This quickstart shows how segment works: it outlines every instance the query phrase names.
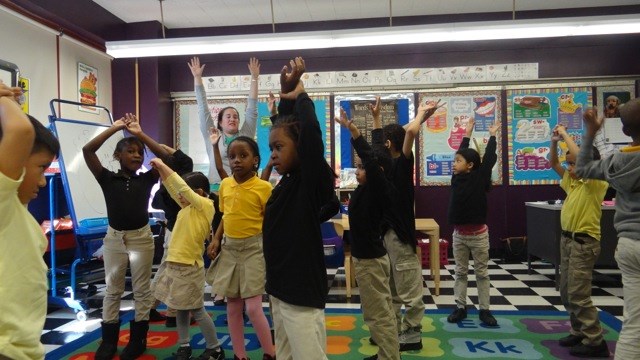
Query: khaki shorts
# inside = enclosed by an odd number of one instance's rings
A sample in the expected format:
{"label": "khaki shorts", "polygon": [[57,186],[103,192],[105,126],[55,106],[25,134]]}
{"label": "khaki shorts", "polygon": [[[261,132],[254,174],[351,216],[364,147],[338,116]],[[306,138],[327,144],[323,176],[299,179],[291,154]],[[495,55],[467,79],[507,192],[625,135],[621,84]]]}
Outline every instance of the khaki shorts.
{"label": "khaki shorts", "polygon": [[213,291],[218,295],[233,298],[248,298],[263,294],[265,287],[265,262],[263,252],[262,233],[248,238],[240,239],[230,238],[225,236],[219,258],[214,263],[207,273],[207,281],[211,283]]}
{"label": "khaki shorts", "polygon": [[204,306],[204,296],[205,274],[204,269],[195,265],[180,264],[172,262],[165,262],[165,269],[156,280],[155,293],[155,298],[166,304],[169,308],[179,310],[187,310],[198,309]]}

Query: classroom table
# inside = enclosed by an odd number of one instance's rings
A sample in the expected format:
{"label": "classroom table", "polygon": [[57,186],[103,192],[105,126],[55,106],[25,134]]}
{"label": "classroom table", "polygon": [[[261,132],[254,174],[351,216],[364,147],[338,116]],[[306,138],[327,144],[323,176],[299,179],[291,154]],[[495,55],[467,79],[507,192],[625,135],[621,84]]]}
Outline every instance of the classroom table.
{"label": "classroom table", "polygon": [[[439,245],[439,226],[433,218],[415,218],[416,231],[426,234],[430,241],[430,251],[429,255],[430,263],[430,277],[434,280],[435,294],[438,297],[440,288],[440,268]],[[345,231],[350,230],[348,216],[343,214],[342,218],[332,219],[330,221],[338,222],[342,225]],[[417,247],[417,251],[418,259],[421,259],[421,251],[420,247]],[[345,261],[345,268],[347,265]]]}

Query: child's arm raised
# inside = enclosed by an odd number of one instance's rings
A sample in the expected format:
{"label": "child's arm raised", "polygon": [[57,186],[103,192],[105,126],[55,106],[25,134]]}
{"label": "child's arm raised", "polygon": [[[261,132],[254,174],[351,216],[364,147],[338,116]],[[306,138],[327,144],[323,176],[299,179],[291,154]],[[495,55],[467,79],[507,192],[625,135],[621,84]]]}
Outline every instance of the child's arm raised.
{"label": "child's arm raised", "polygon": [[346,111],[342,108],[340,108],[340,117],[335,117],[335,121],[340,125],[345,128],[348,129],[351,135],[354,140],[360,137],[362,135],[361,134],[359,130],[353,122],[353,120],[350,120],[347,116]]}
{"label": "child's arm raised", "polygon": [[426,102],[420,105],[416,114],[415,118],[409,123],[405,127],[406,132],[403,144],[402,152],[407,158],[411,157],[414,142],[420,130],[421,125],[430,117],[433,115],[438,108],[446,104],[447,103],[440,104],[440,99],[436,102]]}
{"label": "child's arm raised", "polygon": [[[15,93],[20,88],[9,88],[0,81],[0,123],[2,131],[0,133],[0,154],[4,154],[0,157],[0,172],[10,178],[15,180],[19,179],[22,174],[25,164],[31,153],[35,136],[35,132],[32,124],[19,105],[14,99]],[[11,157],[6,155],[11,153]]]}
{"label": "child's arm raised", "polygon": [[604,120],[604,116],[598,116],[596,109],[592,108],[586,110],[583,116],[583,120],[586,129],[584,135],[582,145],[578,154],[575,173],[579,176],[585,178],[590,178],[606,180],[606,175],[612,156],[607,157],[603,160],[593,160],[593,142],[595,135],[602,125]]}
{"label": "child's arm raised", "polygon": [[459,147],[459,149],[465,149],[469,147],[472,134],[474,129],[475,123],[475,122],[474,118],[470,118],[466,126],[466,133]]}
{"label": "child's arm raised", "polygon": [[373,145],[384,145],[384,139],[382,127],[382,121],[380,112],[381,108],[380,100],[380,96],[376,96],[375,103],[373,104],[369,104],[368,107],[371,112],[373,120],[372,123],[371,140]]}
{"label": "child's arm raised", "polygon": [[490,136],[484,152],[480,168],[480,170],[484,175],[486,179],[491,179],[492,170],[497,161],[497,153],[496,155],[497,144],[496,135],[501,126],[499,120],[497,120],[488,128]]}
{"label": "child's arm raised", "polygon": [[94,176],[94,177],[98,178],[102,171],[103,167],[96,153],[97,151],[104,143],[108,139],[117,132],[126,128],[125,118],[123,117],[115,121],[113,125],[92,139],[82,148],[83,152],[83,156],[87,165]]}
{"label": "child's arm raised", "polygon": [[211,127],[209,131],[209,138],[212,146],[214,157],[216,169],[219,175],[221,180],[228,177],[227,173],[223,166],[223,160],[219,148],[218,144],[222,136],[219,129],[215,128],[216,127]]}
{"label": "child's arm raised", "polygon": [[549,161],[551,166],[558,175],[562,178],[564,175],[565,170],[562,166],[559,161],[557,148],[558,146],[558,142],[562,139],[562,135],[560,135],[558,128],[561,126],[559,125],[554,128],[553,133],[551,137],[550,150],[550,157]]}

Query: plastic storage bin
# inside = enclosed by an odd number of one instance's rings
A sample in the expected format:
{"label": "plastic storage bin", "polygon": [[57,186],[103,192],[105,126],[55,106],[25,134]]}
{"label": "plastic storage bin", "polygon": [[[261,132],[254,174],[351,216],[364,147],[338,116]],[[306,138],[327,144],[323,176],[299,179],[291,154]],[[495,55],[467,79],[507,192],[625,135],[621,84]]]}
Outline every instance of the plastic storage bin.
{"label": "plastic storage bin", "polygon": [[[418,239],[418,245],[421,249],[421,261],[423,269],[428,269],[430,266],[430,239]],[[448,265],[448,250],[449,242],[445,239],[439,239],[439,251],[440,265]]]}

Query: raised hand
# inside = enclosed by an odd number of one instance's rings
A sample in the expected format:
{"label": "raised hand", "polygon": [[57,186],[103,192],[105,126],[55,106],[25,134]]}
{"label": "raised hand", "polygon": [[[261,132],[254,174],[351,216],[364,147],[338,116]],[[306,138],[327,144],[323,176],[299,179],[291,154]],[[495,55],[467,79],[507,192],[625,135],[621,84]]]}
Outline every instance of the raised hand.
{"label": "raised hand", "polygon": [[260,72],[260,64],[258,59],[253,57],[252,56],[249,60],[248,67],[249,70],[251,75],[251,78],[256,80],[259,78]]}
{"label": "raised hand", "polygon": [[358,128],[356,126],[353,122],[353,120],[349,119],[347,115],[345,110],[342,108],[340,108],[340,115],[339,117],[335,117],[334,120],[343,127],[348,129],[351,131]]}
{"label": "raised hand", "polygon": [[115,121],[114,122],[112,126],[115,127],[122,129],[126,127],[127,124],[124,117],[121,118]]}
{"label": "raised hand", "polygon": [[155,158],[151,160],[150,159],[150,163],[151,167],[157,170],[159,168],[166,165],[165,164],[160,158]]}
{"label": "raised hand", "polygon": [[209,130],[209,138],[212,145],[217,145],[221,137],[221,133],[220,130],[215,127],[210,127]]}
{"label": "raised hand", "polygon": [[373,117],[376,118],[380,116],[381,104],[380,96],[376,96],[374,104],[368,104],[368,107],[371,112]]}
{"label": "raised hand", "polygon": [[586,134],[592,138],[594,137],[598,130],[602,127],[604,120],[604,116],[602,115],[598,116],[597,110],[594,108],[590,108],[585,111],[583,117],[583,121],[585,125],[586,129]]}
{"label": "raised hand", "polygon": [[557,142],[563,139],[563,137],[560,132],[558,128],[562,126],[560,125],[556,125],[553,130],[551,138],[552,143],[553,142]]}
{"label": "raised hand", "polygon": [[496,135],[500,128],[500,123],[497,119],[493,124],[490,125],[488,131],[489,129],[490,136],[496,136]]}
{"label": "raised hand", "polygon": [[441,99],[439,99],[435,102],[431,101],[427,101],[422,104],[420,104],[418,110],[419,112],[423,111],[425,113],[424,118],[425,119],[429,118],[430,116],[434,114],[437,109],[447,104],[445,103],[447,102],[440,104]]}
{"label": "raised hand", "polygon": [[23,93],[22,89],[19,87],[10,87],[5,84],[0,80],[0,97],[10,97],[14,99],[15,101],[19,103],[20,98]]}
{"label": "raised hand", "polygon": [[143,132],[137,117],[133,114],[129,113],[125,113],[124,121],[126,125],[127,131],[129,131],[132,135],[137,136]]}
{"label": "raised hand", "polygon": [[471,138],[471,136],[473,132],[475,124],[475,122],[474,118],[470,118],[467,123],[466,128],[466,137]]}
{"label": "raised hand", "polygon": [[200,61],[198,57],[193,57],[188,64],[189,67],[194,78],[201,78],[205,67],[205,65],[200,65]]}
{"label": "raised hand", "polygon": [[269,111],[271,116],[273,116],[277,114],[276,100],[277,100],[274,94],[270,91],[269,90],[268,101],[267,100],[268,109]]}
{"label": "raised hand", "polygon": [[289,64],[290,68],[286,65],[282,68],[280,77],[281,89],[281,93],[289,93],[293,91],[296,87],[300,79],[306,68],[305,63],[302,57],[297,57],[292,60],[291,59]]}

